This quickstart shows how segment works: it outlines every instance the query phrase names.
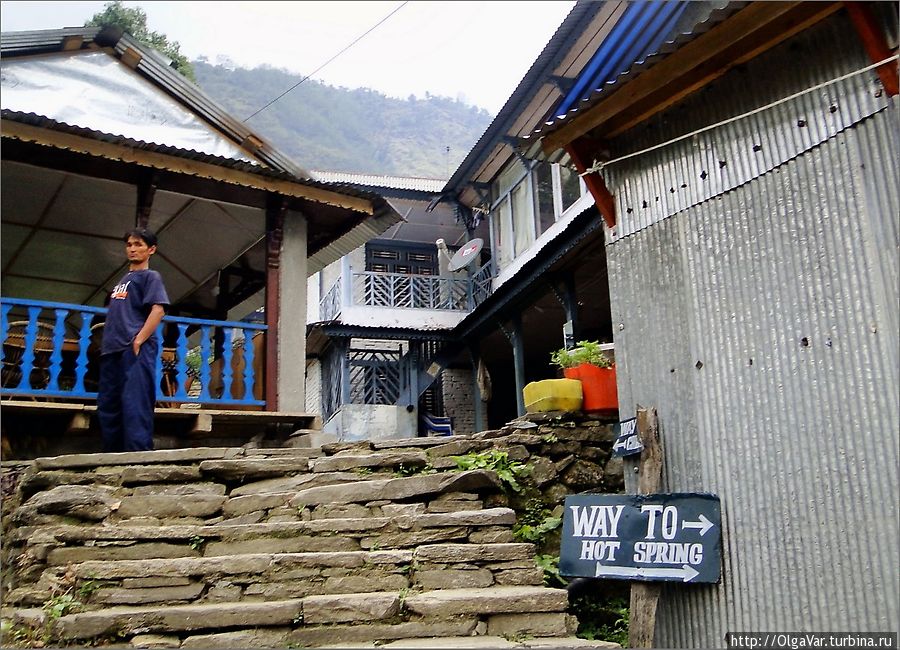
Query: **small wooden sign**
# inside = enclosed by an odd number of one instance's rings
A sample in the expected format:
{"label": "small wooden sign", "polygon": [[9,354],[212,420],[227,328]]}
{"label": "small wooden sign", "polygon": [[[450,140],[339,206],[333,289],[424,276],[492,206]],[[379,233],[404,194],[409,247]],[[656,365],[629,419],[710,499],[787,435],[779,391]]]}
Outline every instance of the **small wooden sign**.
{"label": "small wooden sign", "polygon": [[640,440],[637,430],[637,418],[632,418],[613,425],[614,432],[616,433],[616,438],[612,447],[612,455],[622,457],[638,454],[645,448]]}

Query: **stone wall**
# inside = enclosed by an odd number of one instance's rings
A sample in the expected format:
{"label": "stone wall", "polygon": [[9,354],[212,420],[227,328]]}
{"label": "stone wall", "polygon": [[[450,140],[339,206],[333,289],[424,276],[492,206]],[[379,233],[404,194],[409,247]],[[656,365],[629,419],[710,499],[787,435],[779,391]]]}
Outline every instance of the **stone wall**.
{"label": "stone wall", "polygon": [[447,368],[442,371],[443,398],[445,413],[453,418],[453,432],[458,435],[470,435],[484,428],[483,423],[475,423],[475,410],[473,400],[473,378],[471,369]]}
{"label": "stone wall", "polygon": [[[229,647],[240,647],[260,624],[271,637],[264,647],[304,646],[410,637],[525,634],[540,637],[562,637],[575,631],[565,590],[543,586],[544,572],[536,562],[536,553],[558,553],[558,549],[522,538],[517,528],[539,502],[538,511],[560,516],[565,496],[586,490],[613,492],[622,490],[621,463],[610,458],[614,421],[575,414],[531,414],[497,429],[472,435],[331,443],[318,447],[270,448],[194,448],[113,454],[81,454],[2,463],[3,514],[2,583],[5,606],[15,608],[18,623],[31,621],[59,590],[85,595],[79,610],[54,622],[55,635],[64,639],[95,639],[119,633],[123,639],[148,630],[169,634],[172,647]],[[489,466],[499,458],[528,469],[519,476],[521,490],[511,490],[500,467]],[[459,471],[459,461],[487,461],[487,465]],[[267,609],[289,608],[289,615],[265,619]],[[466,623],[464,631],[445,626]],[[229,641],[222,635],[243,634]],[[200,628],[214,632],[207,639]]]}

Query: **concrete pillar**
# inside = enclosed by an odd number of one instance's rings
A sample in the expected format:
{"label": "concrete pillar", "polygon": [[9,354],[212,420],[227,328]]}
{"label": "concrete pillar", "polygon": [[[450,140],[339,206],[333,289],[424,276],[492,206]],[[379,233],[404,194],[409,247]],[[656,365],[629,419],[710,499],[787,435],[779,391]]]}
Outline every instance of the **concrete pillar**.
{"label": "concrete pillar", "polygon": [[280,289],[280,305],[278,327],[278,410],[286,412],[305,412],[306,325],[307,305],[307,220],[301,213],[289,211],[285,216],[279,275]]}

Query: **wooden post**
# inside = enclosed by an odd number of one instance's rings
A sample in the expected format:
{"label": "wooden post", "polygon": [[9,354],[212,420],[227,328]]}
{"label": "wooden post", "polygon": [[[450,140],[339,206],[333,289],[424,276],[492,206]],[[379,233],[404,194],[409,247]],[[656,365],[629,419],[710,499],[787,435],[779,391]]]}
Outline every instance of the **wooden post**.
{"label": "wooden post", "polygon": [[[638,464],[637,494],[649,494],[658,492],[661,484],[663,461],[659,438],[656,408],[647,408],[637,405],[637,431],[644,448]],[[629,648],[649,648],[653,647],[658,602],[662,587],[661,583],[645,582],[632,582],[631,589],[629,627]]]}
{"label": "wooden post", "polygon": [[266,208],[266,268],[265,317],[267,326],[265,354],[265,393],[266,409],[270,411],[278,411],[278,325],[280,310],[280,267],[286,202],[284,198],[276,195],[270,195]]}
{"label": "wooden post", "polygon": [[[869,4],[862,2],[845,2],[844,4],[853,25],[870,59],[874,63],[888,58],[893,54],[885,39],[884,31],[879,24]],[[896,96],[900,91],[900,76],[897,69],[897,61],[891,61],[875,69],[885,89],[889,96]]]}
{"label": "wooden post", "polygon": [[[595,203],[607,226],[612,229],[616,224],[615,199],[607,187],[603,178],[599,173],[594,172],[582,176],[586,186],[594,199]],[[584,174],[586,170],[591,164],[589,148],[583,136],[582,139],[574,141],[565,146],[565,150],[569,155],[579,174]]]}

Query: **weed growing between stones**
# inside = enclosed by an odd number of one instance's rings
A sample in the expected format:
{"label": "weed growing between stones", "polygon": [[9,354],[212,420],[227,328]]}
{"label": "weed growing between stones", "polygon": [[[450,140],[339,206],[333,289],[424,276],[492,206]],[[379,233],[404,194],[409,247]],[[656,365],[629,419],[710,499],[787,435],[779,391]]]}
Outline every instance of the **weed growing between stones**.
{"label": "weed growing between stones", "polygon": [[514,460],[509,459],[508,452],[493,449],[478,453],[471,452],[461,456],[452,456],[451,458],[457,465],[457,469],[461,471],[479,469],[494,471],[497,475],[505,489],[509,489],[517,493],[522,492],[522,486],[518,482],[530,474],[530,467]]}
{"label": "weed growing between stones", "polygon": [[394,472],[394,475],[398,477],[409,477],[422,474],[434,474],[438,471],[429,463],[422,465],[408,465],[401,463]]}
{"label": "weed growing between stones", "polygon": [[95,581],[89,580],[79,584],[71,564],[58,580],[51,591],[51,596],[42,605],[43,616],[41,621],[32,625],[26,624],[15,624],[7,620],[0,622],[0,642],[5,647],[42,648],[53,642],[55,646],[63,645],[62,640],[54,638],[54,628],[57,620],[63,616],[83,610],[84,603],[98,587]]}
{"label": "weed growing between stones", "polygon": [[544,573],[543,583],[545,586],[557,588],[565,588],[567,584],[567,580],[559,574],[559,555],[542,554],[536,556],[535,560],[538,567],[542,569]]}
{"label": "weed growing between stones", "polygon": [[560,528],[562,521],[561,517],[556,517],[540,498],[532,498],[527,501],[524,510],[517,512],[517,521],[513,528],[513,533],[517,541],[530,542],[539,547],[543,547],[548,534]]}

